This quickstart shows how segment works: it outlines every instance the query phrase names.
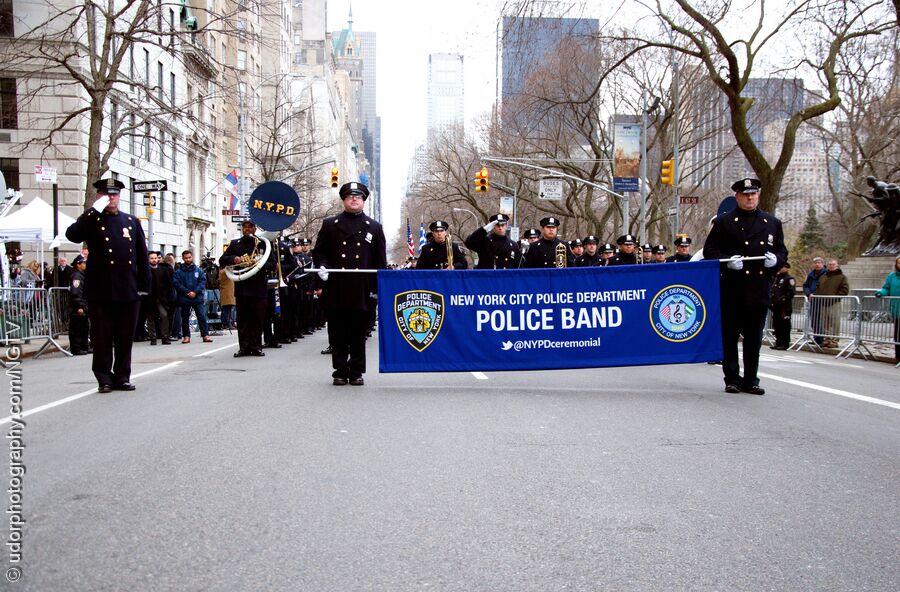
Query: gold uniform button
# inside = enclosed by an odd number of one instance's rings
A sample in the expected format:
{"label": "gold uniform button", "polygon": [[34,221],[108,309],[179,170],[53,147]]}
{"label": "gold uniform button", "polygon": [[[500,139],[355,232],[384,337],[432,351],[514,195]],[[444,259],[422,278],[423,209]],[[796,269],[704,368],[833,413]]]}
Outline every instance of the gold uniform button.
{"label": "gold uniform button", "polygon": [[750,273],[750,271],[748,270],[744,272],[749,275]]}
{"label": "gold uniform button", "polygon": [[760,241],[760,245],[764,245],[764,241]]}
{"label": "gold uniform button", "polygon": [[344,258],[346,257],[346,254],[342,254],[341,257]]}
{"label": "gold uniform button", "polygon": [[361,246],[361,243],[357,242],[357,246]]}
{"label": "gold uniform button", "polygon": [[101,230],[105,230],[105,226],[101,226]]}
{"label": "gold uniform button", "polygon": [[110,239],[111,238],[107,237],[104,239],[108,242]]}
{"label": "gold uniform button", "polygon": [[128,261],[129,265],[132,264],[132,261],[130,260]]}
{"label": "gold uniform button", "polygon": [[109,249],[109,253],[112,253],[114,251],[111,249]]}
{"label": "gold uniform button", "polygon": [[355,258],[358,259],[361,257],[358,255],[356,255]]}
{"label": "gold uniform button", "polygon": [[347,244],[346,241],[343,241],[342,244],[345,245]]}
{"label": "gold uniform button", "polygon": [[749,241],[745,241],[745,245],[749,245]]}

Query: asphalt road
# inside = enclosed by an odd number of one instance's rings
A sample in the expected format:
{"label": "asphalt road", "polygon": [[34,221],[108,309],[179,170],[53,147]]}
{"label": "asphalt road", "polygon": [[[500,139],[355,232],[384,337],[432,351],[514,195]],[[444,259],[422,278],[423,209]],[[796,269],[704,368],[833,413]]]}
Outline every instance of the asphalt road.
{"label": "asphalt road", "polygon": [[94,394],[89,357],[46,356],[22,366],[25,406],[32,410],[80,394],[86,395],[33,413],[26,418],[23,578],[12,585],[0,576],[2,590],[56,591],[271,590],[330,591],[782,590],[887,591],[900,589],[900,370],[885,364],[790,352],[765,353],[762,366],[765,397],[724,394],[720,367],[707,364],[567,371],[498,373],[377,374],[377,344],[372,341],[366,387],[332,387],[323,332],[260,358],[232,359],[236,336],[218,337],[214,344],[135,345],[134,393]]}

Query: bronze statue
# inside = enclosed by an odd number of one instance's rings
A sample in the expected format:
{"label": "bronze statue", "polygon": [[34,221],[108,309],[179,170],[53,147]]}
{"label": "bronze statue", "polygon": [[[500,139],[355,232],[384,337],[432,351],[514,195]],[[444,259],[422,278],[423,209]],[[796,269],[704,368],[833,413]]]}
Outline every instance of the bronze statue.
{"label": "bronze statue", "polygon": [[867,184],[871,189],[871,197],[854,192],[854,194],[865,199],[875,208],[873,212],[863,217],[859,222],[871,218],[881,218],[881,226],[874,245],[862,256],[895,256],[900,254],[900,186],[894,183],[886,183],[878,180],[872,176],[868,176],[866,180]]}

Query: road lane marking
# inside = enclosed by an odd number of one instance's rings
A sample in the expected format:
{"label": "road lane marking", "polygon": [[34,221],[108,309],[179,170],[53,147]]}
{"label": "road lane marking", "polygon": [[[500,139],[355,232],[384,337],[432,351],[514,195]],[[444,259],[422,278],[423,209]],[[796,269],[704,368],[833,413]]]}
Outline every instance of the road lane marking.
{"label": "road lane marking", "polygon": [[[23,412],[20,416],[25,417],[53,408],[82,398],[93,394],[97,394],[97,388],[96,387],[86,391],[70,396]],[[160,367],[152,369],[134,375],[130,378],[139,378],[154,373],[172,368],[182,363],[182,361],[175,361]],[[8,416],[0,419],[0,425],[12,422],[12,416]]]}
{"label": "road lane marking", "polygon": [[205,352],[200,354],[193,355],[192,357],[196,358],[208,356],[223,350],[234,347],[238,345],[238,343],[233,343],[228,345],[227,345],[211,350]]}
{"label": "road lane marking", "polygon": [[480,380],[488,380],[488,377],[482,372],[478,372],[474,371],[470,373],[477,379]]}
{"label": "road lane marking", "polygon": [[827,393],[884,406],[900,410],[900,403],[896,403],[863,395],[806,382],[763,373],[759,373],[758,376],[769,379],[786,383]]}

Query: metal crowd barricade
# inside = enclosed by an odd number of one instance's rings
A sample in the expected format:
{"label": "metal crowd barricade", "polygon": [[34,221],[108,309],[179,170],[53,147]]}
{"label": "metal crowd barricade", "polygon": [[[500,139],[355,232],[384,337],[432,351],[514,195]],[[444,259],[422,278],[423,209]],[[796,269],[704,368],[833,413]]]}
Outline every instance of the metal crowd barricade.
{"label": "metal crowd barricade", "polygon": [[[808,301],[806,296],[798,293],[792,300],[791,333],[797,332],[801,333],[801,341],[805,335],[806,319],[808,312]],[[775,343],[775,339],[773,323],[773,312],[770,310],[766,318],[763,336],[763,341],[771,345]]]}
{"label": "metal crowd barricade", "polygon": [[50,317],[53,337],[57,337],[61,334],[67,334],[69,329],[69,315],[70,311],[69,300],[69,287],[53,287],[47,290],[50,309]]}
{"label": "metal crowd barricade", "polygon": [[860,341],[865,342],[884,345],[890,345],[897,347],[900,343],[900,296],[878,298],[873,296],[866,296],[861,300],[860,315]]}
{"label": "metal crowd barricade", "polygon": [[840,347],[840,341],[850,341],[837,353],[836,358],[846,358],[859,350],[865,359],[873,355],[860,338],[860,333],[862,316],[859,296],[830,296],[812,295],[809,300],[809,311],[803,337],[790,348],[799,350],[806,346],[822,352],[822,347]]}
{"label": "metal crowd barricade", "polygon": [[0,344],[6,346],[21,342],[29,343],[35,339],[45,339],[44,343],[33,356],[37,358],[48,350],[51,345],[69,355],[73,355],[64,349],[56,339],[53,326],[50,298],[44,288],[0,287]]}

